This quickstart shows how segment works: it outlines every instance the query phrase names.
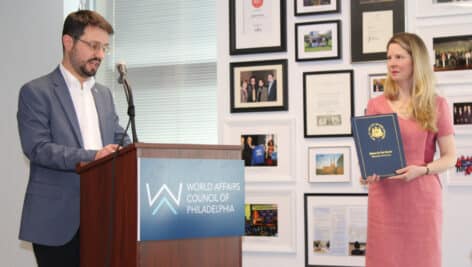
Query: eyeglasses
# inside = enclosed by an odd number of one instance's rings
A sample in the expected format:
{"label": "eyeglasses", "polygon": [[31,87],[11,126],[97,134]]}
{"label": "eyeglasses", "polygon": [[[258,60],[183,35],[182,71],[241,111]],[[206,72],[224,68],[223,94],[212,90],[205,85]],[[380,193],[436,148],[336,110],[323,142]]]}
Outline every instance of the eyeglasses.
{"label": "eyeglasses", "polygon": [[90,48],[96,52],[101,50],[104,54],[109,54],[111,49],[109,45],[107,44],[104,45],[99,42],[93,41],[87,41],[80,39],[75,39],[82,42],[88,46]]}

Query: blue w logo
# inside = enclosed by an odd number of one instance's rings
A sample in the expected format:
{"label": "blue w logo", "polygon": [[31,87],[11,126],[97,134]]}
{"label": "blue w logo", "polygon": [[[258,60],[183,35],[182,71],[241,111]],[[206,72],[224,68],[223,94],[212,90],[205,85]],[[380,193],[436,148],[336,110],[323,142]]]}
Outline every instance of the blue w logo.
{"label": "blue w logo", "polygon": [[[148,183],[146,183],[146,187],[148,199],[148,203],[151,208],[158,199],[161,194],[164,195],[164,191],[166,191],[168,196],[170,196],[170,200],[174,202],[176,206],[180,206],[181,195],[183,186],[181,182],[179,185],[179,189],[177,197],[170,191],[166,184],[162,185],[158,192],[153,196],[155,197],[151,197],[150,187]],[[164,204],[170,209],[173,214],[177,215],[177,211],[174,207],[170,202],[168,197],[167,196],[163,196],[155,208],[152,213],[152,215],[156,215],[159,210]]]}

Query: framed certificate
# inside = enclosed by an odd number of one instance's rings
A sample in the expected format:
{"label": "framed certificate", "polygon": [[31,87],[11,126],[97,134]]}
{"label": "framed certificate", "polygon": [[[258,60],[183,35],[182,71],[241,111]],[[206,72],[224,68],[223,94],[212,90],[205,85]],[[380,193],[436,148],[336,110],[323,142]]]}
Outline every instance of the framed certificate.
{"label": "framed certificate", "polygon": [[229,12],[230,24],[230,55],[257,53],[286,51],[286,0],[230,0],[230,8]]}
{"label": "framed certificate", "polygon": [[365,257],[367,241],[367,206],[368,198],[367,194],[335,194],[313,193],[305,193],[304,198],[305,232],[305,266],[310,267],[338,267],[345,266],[356,267],[365,266]]}
{"label": "framed certificate", "polygon": [[304,133],[305,137],[329,137],[352,136],[352,132],[350,120],[354,112],[353,89],[353,70],[341,70],[337,71],[332,71],[310,72],[303,73],[304,99]]}
{"label": "framed certificate", "polygon": [[387,43],[394,33],[403,32],[405,27],[404,10],[404,0],[353,0],[351,3],[351,50],[352,62],[376,60],[382,60],[386,59]]}

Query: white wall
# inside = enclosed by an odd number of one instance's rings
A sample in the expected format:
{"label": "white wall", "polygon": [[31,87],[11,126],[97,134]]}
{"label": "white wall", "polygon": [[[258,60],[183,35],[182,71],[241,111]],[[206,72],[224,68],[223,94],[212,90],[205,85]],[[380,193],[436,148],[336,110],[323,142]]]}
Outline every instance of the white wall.
{"label": "white wall", "polygon": [[[295,133],[296,147],[292,156],[296,158],[295,166],[296,168],[294,181],[286,183],[247,183],[247,188],[263,191],[274,189],[281,189],[295,192],[295,220],[296,248],[294,253],[256,252],[244,252],[243,257],[243,267],[268,266],[279,267],[296,266],[305,266],[305,252],[303,198],[304,193],[366,192],[357,182],[360,175],[355,154],[352,150],[352,183],[340,185],[326,184],[311,184],[306,181],[307,171],[307,147],[318,145],[348,145],[355,149],[351,138],[303,138],[303,72],[342,69],[354,69],[355,114],[362,115],[368,99],[368,74],[386,72],[385,62],[375,62],[351,63],[350,40],[350,0],[341,0],[341,13],[309,16],[294,17],[294,1],[287,0],[287,52],[229,56],[228,1],[217,1],[218,49],[218,58],[219,140],[222,144],[230,134],[225,126],[228,122],[246,120],[252,128],[254,120],[264,120],[285,119],[294,120],[296,125]],[[288,59],[288,69],[289,111],[278,112],[230,113],[229,88],[229,62],[257,61],[270,59]],[[472,212],[469,207],[472,202],[472,187],[457,187],[447,186],[446,175],[443,176],[444,191],[443,267],[472,267]],[[342,59],[324,61],[296,62],[294,50],[294,23],[330,20],[342,20]],[[424,17],[419,15],[417,11],[423,12],[428,11],[417,7],[417,4],[430,4],[433,0],[424,0],[406,1],[406,30],[420,34],[432,50],[431,35],[435,36],[439,31],[443,34],[462,32],[466,35],[471,35],[472,7],[462,15]],[[472,94],[468,92],[472,86],[472,75],[468,71],[457,74],[447,73],[455,77],[448,80],[440,79],[441,85],[438,89],[446,96],[450,94]],[[470,136],[457,136],[458,146],[470,143]]]}
{"label": "white wall", "polygon": [[[305,182],[306,147],[320,141],[303,139],[302,111],[302,72],[338,68],[353,68],[355,73],[356,114],[361,114],[367,98],[367,73],[381,72],[384,63],[350,64],[349,39],[349,5],[350,1],[342,0],[342,13],[338,15],[293,18],[293,1],[287,1],[287,53],[263,54],[230,58],[228,50],[228,1],[217,1],[218,25],[218,69],[219,129],[221,133],[225,121],[234,117],[243,118],[229,113],[229,62],[254,60],[287,58],[289,62],[289,81],[290,95],[289,111],[260,114],[250,114],[257,118],[271,118],[278,117],[296,119],[295,133],[297,161],[295,183],[270,185],[271,188],[293,190],[296,194],[295,228],[296,238],[296,253],[245,253],[243,257],[244,266],[304,266],[303,201],[303,192],[329,192],[333,190],[359,192],[363,191],[355,182],[348,188],[314,187]],[[20,86],[30,80],[51,71],[60,61],[62,53],[60,41],[64,11],[63,2],[59,0],[39,1],[15,0],[17,1],[0,1],[0,59],[0,71],[3,75],[1,90],[2,94],[0,138],[4,152],[0,154],[0,167],[3,181],[0,190],[0,266],[24,267],[35,266],[34,257],[29,244],[18,240],[18,229],[22,203],[27,179],[28,165],[21,151],[18,136],[16,120],[17,99]],[[472,213],[469,208],[472,201],[472,187],[444,187],[444,267],[472,267]],[[294,22],[334,19],[342,19],[343,35],[343,59],[326,63],[294,63]],[[438,23],[436,18],[425,18],[417,19],[415,13],[415,1],[408,1],[409,11],[407,29],[427,35]],[[460,94],[470,90],[471,84],[470,72],[465,76],[454,79],[459,85],[442,85],[442,91]],[[452,16],[442,19],[448,23],[452,23],[451,28],[456,29],[472,23],[470,14],[462,16]],[[322,139],[326,142],[338,142],[353,144],[349,137],[339,139]],[[470,143],[470,137],[458,136],[458,145]],[[360,175],[353,169],[353,180]],[[255,187],[263,189],[268,186],[263,184]]]}
{"label": "white wall", "polygon": [[18,92],[22,84],[34,78],[49,72],[57,65],[62,55],[61,36],[63,17],[63,0],[38,1],[16,0],[16,1],[0,1],[0,34],[1,38],[0,45],[0,71],[2,78],[0,89],[1,93],[0,117],[1,123],[0,140],[2,140],[2,153],[0,153],[0,165],[2,184],[0,188],[0,209],[1,213],[0,228],[0,266],[25,267],[36,266],[30,244],[18,240],[19,221],[28,173],[28,164],[21,151],[18,135],[16,117]]}

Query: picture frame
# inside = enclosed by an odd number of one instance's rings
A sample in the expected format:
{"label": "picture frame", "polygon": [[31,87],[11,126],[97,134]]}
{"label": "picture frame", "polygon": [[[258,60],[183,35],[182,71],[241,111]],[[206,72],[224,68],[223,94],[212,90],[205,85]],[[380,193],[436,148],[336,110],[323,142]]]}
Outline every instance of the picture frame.
{"label": "picture frame", "polygon": [[340,0],[326,0],[322,1],[308,0],[294,0],[294,6],[295,16],[314,15],[334,13],[338,13],[341,12],[341,4]]}
{"label": "picture frame", "polygon": [[472,13],[472,8],[469,3],[465,3],[468,1],[445,1],[441,2],[436,0],[416,0],[416,16],[420,18],[434,17],[439,16],[445,16],[458,15]]}
{"label": "picture frame", "polygon": [[472,186],[472,146],[469,144],[462,144],[459,146],[457,146],[457,159],[454,168],[448,170],[448,178],[447,180],[448,186]]}
{"label": "picture frame", "polygon": [[308,148],[308,182],[326,182],[330,183],[337,182],[351,182],[351,146],[313,146]]}
{"label": "picture frame", "polygon": [[374,98],[375,97],[383,94],[384,90],[385,81],[387,77],[387,73],[379,73],[375,74],[370,74],[368,75],[369,93],[370,98]]}
{"label": "picture frame", "polygon": [[[294,253],[296,250],[296,233],[295,229],[296,223],[296,213],[294,192],[286,190],[263,190],[246,189],[246,217],[245,236],[243,236],[242,248],[244,252],[262,252],[285,253]],[[273,227],[274,216],[272,211],[268,216],[265,210],[267,218],[262,219],[263,215],[259,214],[257,218],[258,222],[254,222],[254,216],[250,217],[248,222],[248,212],[252,210],[247,205],[259,205],[272,206],[276,208],[277,220],[276,225],[276,234],[261,234],[264,230],[263,226],[265,221]],[[252,228],[256,228],[257,235],[248,235],[248,232],[252,232]]]}
{"label": "picture frame", "polygon": [[281,52],[286,51],[286,0],[273,1],[253,0],[229,0],[229,9],[230,55],[275,52]]}
{"label": "picture frame", "polygon": [[305,241],[305,266],[310,267],[345,266],[365,266],[365,250],[367,238],[367,194],[363,193],[359,194],[350,193],[344,194],[310,193],[304,193]]}
{"label": "picture frame", "polygon": [[334,71],[303,72],[304,119],[304,137],[331,137],[352,136],[352,129],[350,121],[354,113],[353,73],[353,70],[338,70]]}
{"label": "picture frame", "polygon": [[230,63],[230,113],[245,112],[274,111],[279,111],[288,110],[288,64],[286,59],[284,60],[252,61],[250,62],[236,62]]}
{"label": "picture frame", "polygon": [[[418,35],[423,39],[430,56],[430,60],[431,64],[436,64],[436,56],[434,50],[434,45],[433,43],[435,38],[445,38],[453,36],[466,36],[471,34],[470,30],[472,27],[472,22],[465,22],[460,24],[449,24],[437,25],[425,26],[418,28]],[[461,84],[472,83],[472,77],[470,74],[470,69],[463,69],[465,70],[443,71],[435,71],[435,76],[438,84],[454,84],[458,85]]]}
{"label": "picture frame", "polygon": [[341,20],[333,20],[331,21],[307,22],[295,24],[295,47],[296,61],[323,60],[340,59],[342,53]]}
{"label": "picture frame", "polygon": [[472,134],[472,95],[454,95],[452,96],[447,96],[451,116],[454,127],[455,134],[461,135],[468,134]]}
{"label": "picture frame", "polygon": [[[225,144],[241,145],[241,136],[246,135],[276,135],[279,143],[276,149],[277,153],[277,166],[259,166],[245,167],[245,181],[249,183],[252,182],[289,182],[294,180],[296,163],[295,142],[295,119],[285,119],[271,120],[267,119],[261,120],[255,119],[232,119],[225,121],[223,129],[223,135],[224,139],[221,141]],[[244,148],[242,148],[242,155],[244,152]]]}
{"label": "picture frame", "polygon": [[444,71],[472,70],[472,35],[462,35],[460,36],[433,37],[433,49],[435,58],[434,63],[434,72]]}
{"label": "picture frame", "polygon": [[394,33],[403,32],[405,28],[405,7],[404,0],[356,0],[351,2],[351,58],[352,62],[357,62],[379,60],[386,60],[387,43]]}

